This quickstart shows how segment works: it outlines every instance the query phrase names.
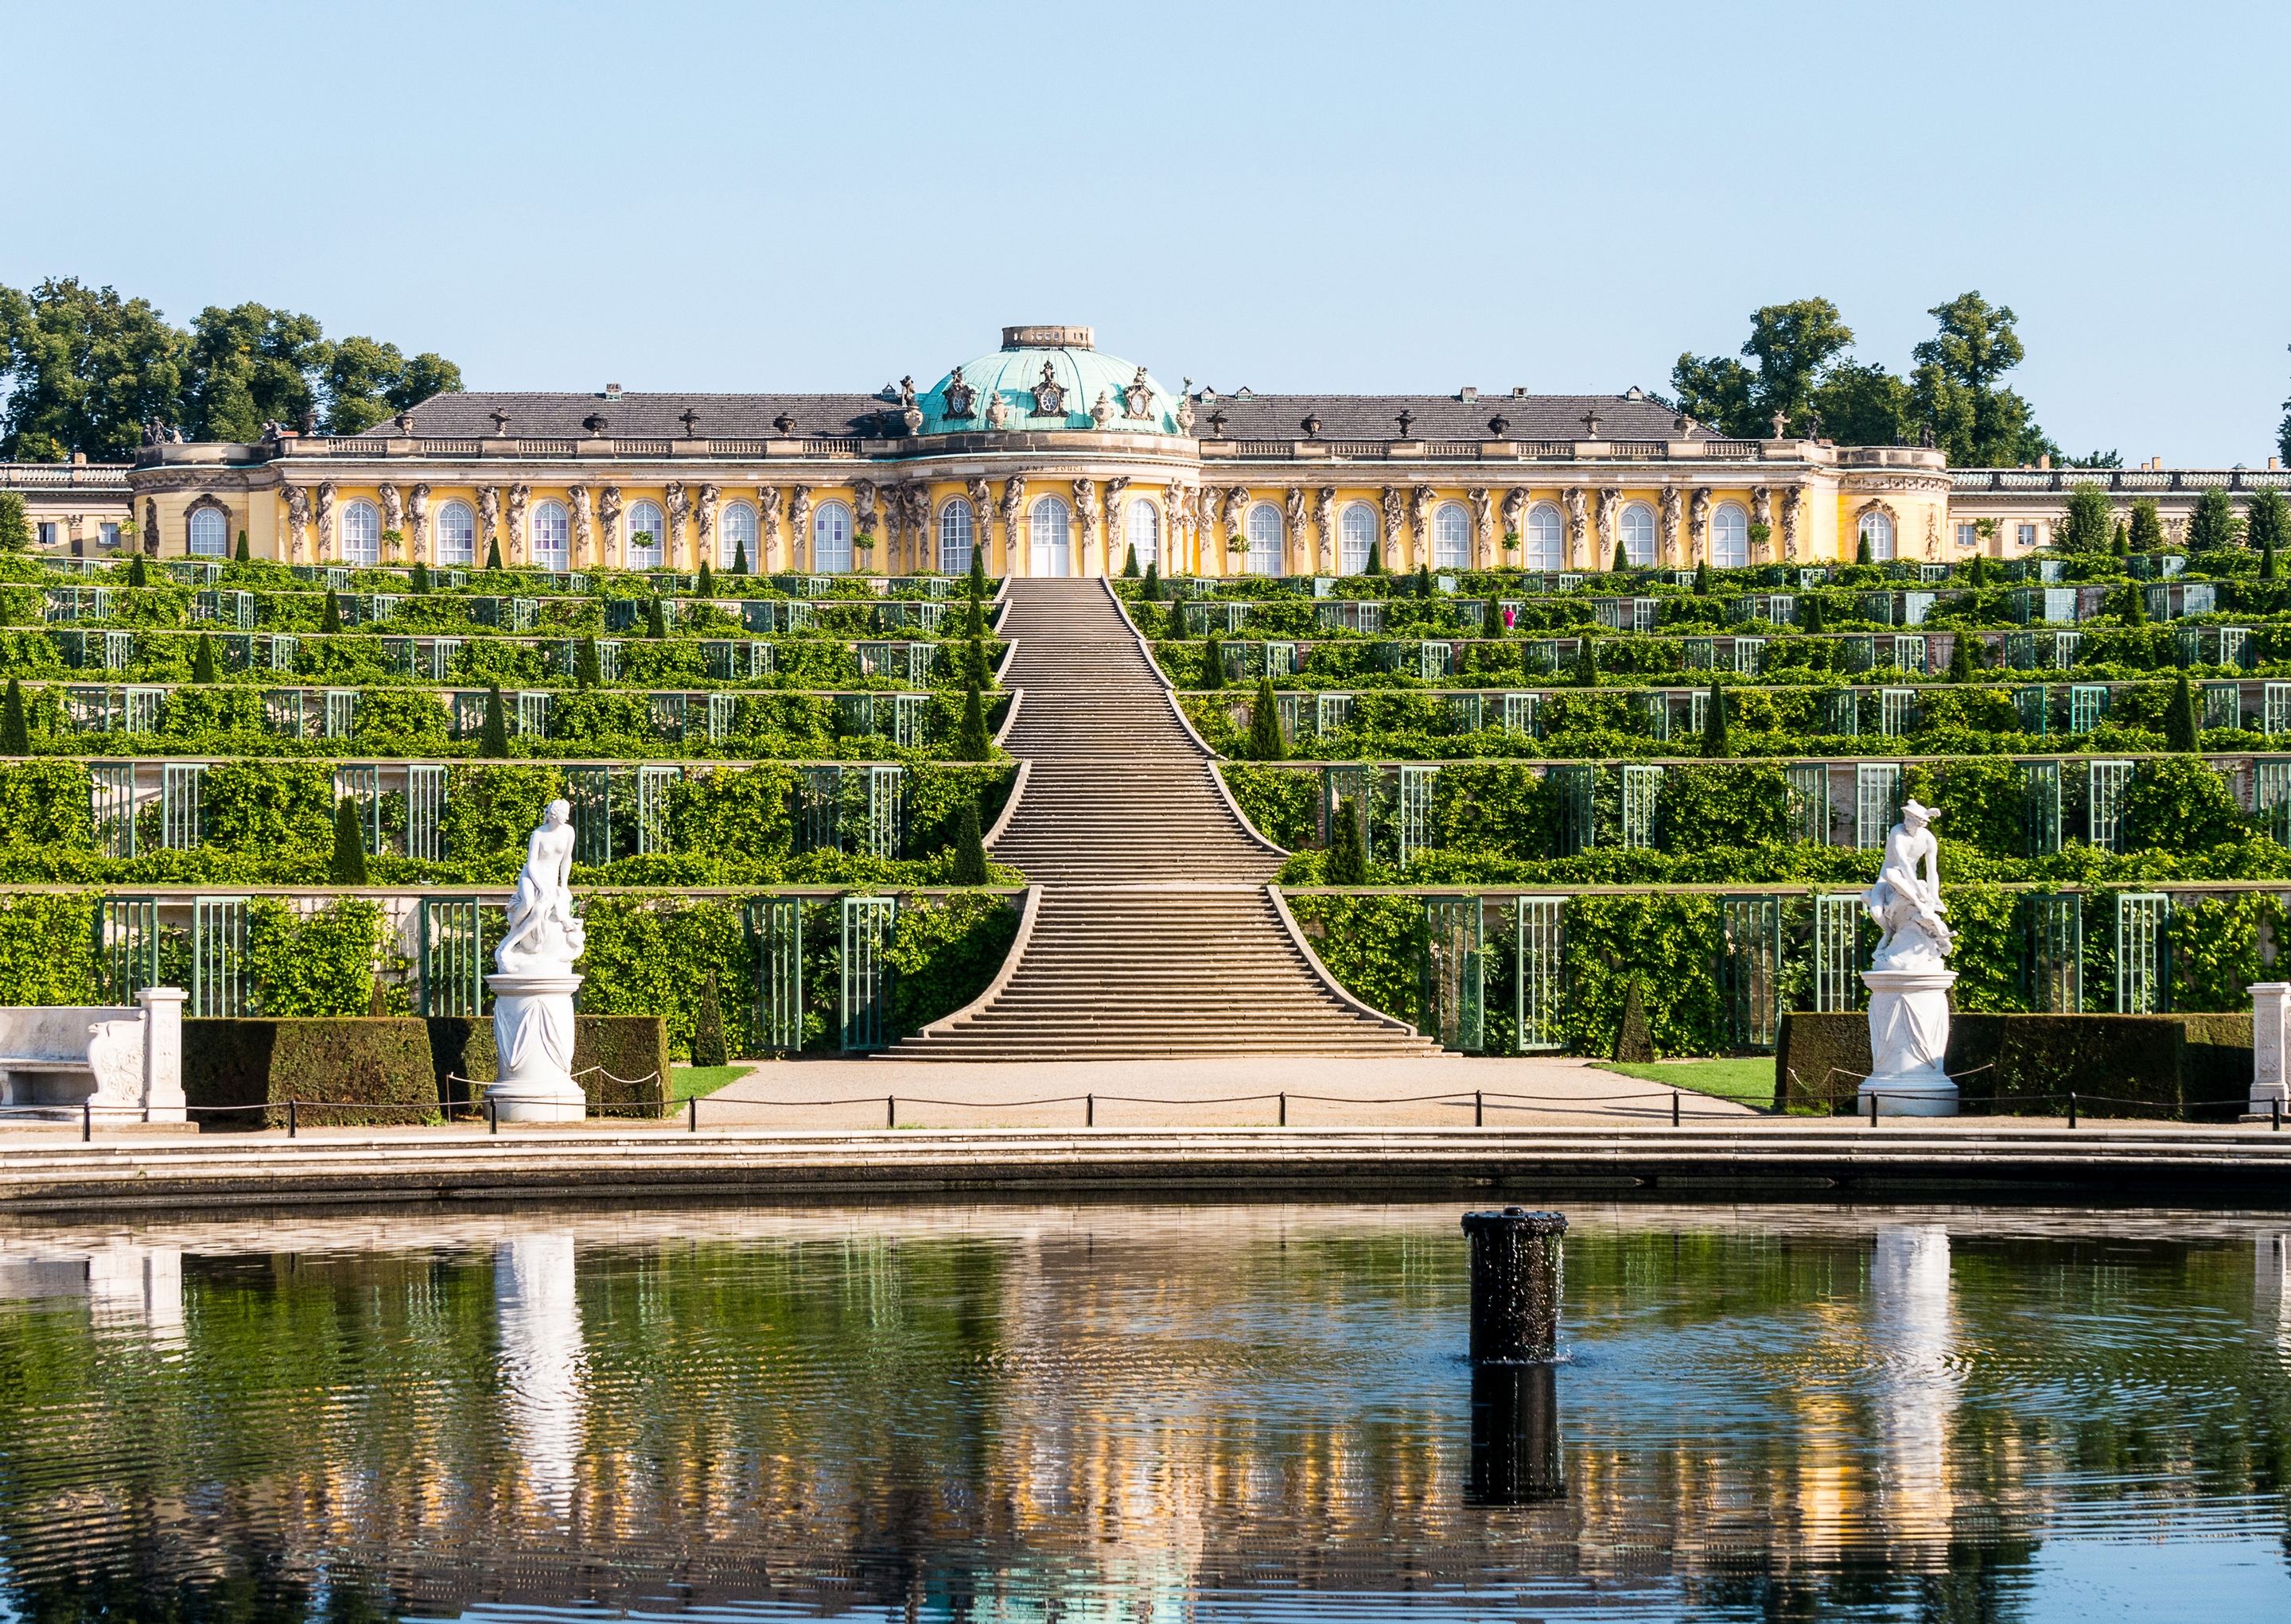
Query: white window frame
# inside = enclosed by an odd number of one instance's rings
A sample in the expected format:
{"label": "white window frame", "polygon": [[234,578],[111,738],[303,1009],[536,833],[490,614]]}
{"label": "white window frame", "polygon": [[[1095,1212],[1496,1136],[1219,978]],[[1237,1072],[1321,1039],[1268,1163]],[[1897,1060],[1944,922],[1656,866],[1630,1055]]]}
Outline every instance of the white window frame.
{"label": "white window frame", "polygon": [[[627,567],[633,569],[652,569],[660,567],[665,554],[666,535],[666,518],[663,507],[647,498],[629,504],[623,521],[623,534],[626,538]],[[639,547],[634,538],[640,534],[651,535],[652,542],[648,547]]]}
{"label": "white window frame", "polygon": [[854,566],[850,509],[843,502],[832,500],[819,503],[814,510],[811,521],[811,566],[814,572],[821,574],[850,573]]}
{"label": "white window frame", "polygon": [[1162,520],[1159,508],[1152,499],[1141,496],[1132,499],[1129,508],[1128,532],[1130,544],[1135,548],[1140,570],[1160,563]]}
{"label": "white window frame", "polygon": [[1355,501],[1347,504],[1340,516],[1338,568],[1341,575],[1355,575],[1365,573],[1370,555],[1378,543],[1380,520],[1379,510],[1367,502]]}
{"label": "white window frame", "polygon": [[1564,522],[1557,505],[1544,501],[1532,506],[1526,518],[1526,528],[1522,539],[1524,568],[1539,571],[1555,571],[1564,567]]}
{"label": "white window frame", "polygon": [[[1718,504],[1711,518],[1710,563],[1714,568],[1742,568],[1750,565],[1748,511],[1737,502],[1724,502]],[[1736,544],[1732,556],[1722,552],[1722,537],[1728,537]]]}
{"label": "white window frame", "polygon": [[1442,570],[1462,570],[1470,567],[1471,515],[1461,502],[1447,502],[1436,508],[1433,519],[1432,567]]}
{"label": "white window frame", "polygon": [[569,557],[569,515],[566,505],[552,499],[535,503],[528,519],[532,562],[539,567],[555,570],[566,569]]}
{"label": "white window frame", "polygon": [[938,511],[936,555],[938,572],[950,575],[966,575],[971,568],[976,531],[975,518],[969,501],[959,495],[947,501]]}
{"label": "white window frame", "polygon": [[[470,566],[476,563],[476,525],[474,510],[466,502],[454,499],[442,503],[438,509],[436,524],[436,562],[442,566]],[[455,521],[458,515],[459,533],[457,536]]]}
{"label": "white window frame", "polygon": [[379,507],[372,502],[359,497],[344,504],[340,522],[339,550],[342,561],[354,567],[370,567],[378,563],[382,525]]}
{"label": "white window frame", "polygon": [[1279,506],[1267,501],[1252,503],[1246,517],[1245,535],[1248,542],[1246,574],[1259,576],[1277,576],[1282,573],[1285,550],[1285,516]]}
{"label": "white window frame", "polygon": [[758,554],[759,529],[757,510],[745,501],[735,501],[725,505],[718,527],[718,556],[715,567],[720,570],[731,569],[741,546],[744,544],[747,561],[752,574],[760,567]]}
{"label": "white window frame", "polygon": [[1896,535],[1891,518],[1880,510],[1862,514],[1857,527],[1857,552],[1860,538],[1866,537],[1869,541],[1872,562],[1891,561],[1895,556]]}
{"label": "white window frame", "polygon": [[1978,547],[1980,540],[1977,524],[1970,521],[1959,521],[1955,526],[1956,544],[1961,549]]}
{"label": "white window frame", "polygon": [[2016,544],[2023,548],[2035,548],[2038,544],[2038,526],[2032,522],[2022,522],[2015,525]]}
{"label": "white window frame", "polygon": [[[1656,522],[1653,508],[1642,502],[1634,502],[1625,506],[1618,522],[1618,535],[1623,545],[1627,563],[1633,567],[1651,567],[1656,560]],[[1612,559],[1598,560],[1603,567]]]}

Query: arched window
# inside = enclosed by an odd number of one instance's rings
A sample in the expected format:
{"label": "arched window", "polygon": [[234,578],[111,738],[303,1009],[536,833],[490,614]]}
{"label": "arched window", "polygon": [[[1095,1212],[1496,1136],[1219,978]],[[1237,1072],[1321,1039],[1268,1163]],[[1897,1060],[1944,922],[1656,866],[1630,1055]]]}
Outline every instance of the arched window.
{"label": "arched window", "polygon": [[1894,531],[1891,518],[1883,511],[1874,511],[1861,516],[1859,527],[1860,537],[1868,543],[1872,561],[1885,561],[1894,558]]}
{"label": "arched window", "polygon": [[564,504],[551,499],[535,503],[529,515],[532,561],[540,567],[559,571],[567,568],[569,528],[567,511]]}
{"label": "arched window", "polygon": [[1247,516],[1247,574],[1269,576],[1282,575],[1284,521],[1282,511],[1272,502],[1253,503]]}
{"label": "arched window", "polygon": [[1620,535],[1627,563],[1635,567],[1652,567],[1655,557],[1655,517],[1652,510],[1645,504],[1634,502],[1625,509],[1620,520]]}
{"label": "arched window", "polygon": [[848,573],[853,562],[850,509],[840,502],[826,502],[815,508],[812,519],[812,568],[818,573]]}
{"label": "arched window", "polygon": [[721,514],[719,529],[717,569],[729,570],[743,559],[751,573],[759,566],[757,511],[746,502],[736,501],[727,505]]}
{"label": "arched window", "polygon": [[650,501],[639,501],[630,505],[624,517],[625,535],[628,539],[627,567],[633,569],[656,568],[661,565],[665,540],[665,519],[662,508]]}
{"label": "arched window", "polygon": [[1556,506],[1545,502],[1532,508],[1527,517],[1523,547],[1525,568],[1540,571],[1556,571],[1564,567],[1564,520]]}
{"label": "arched window", "polygon": [[1379,510],[1366,502],[1355,502],[1345,508],[1339,520],[1339,574],[1356,575],[1365,572],[1371,554],[1377,543],[1379,521]]}
{"label": "arched window", "polygon": [[344,563],[356,567],[371,567],[378,561],[381,528],[379,511],[372,502],[354,499],[343,507],[341,521],[341,555]]}
{"label": "arched window", "polygon": [[940,511],[938,526],[937,567],[940,573],[951,575],[967,575],[971,568],[974,545],[974,523],[972,509],[967,499],[959,497],[949,501]]}
{"label": "arched window", "polygon": [[1435,512],[1433,528],[1433,565],[1439,569],[1461,569],[1467,567],[1472,516],[1461,503],[1451,502],[1442,504]]}
{"label": "arched window", "polygon": [[475,527],[473,511],[469,505],[459,501],[448,501],[439,508],[437,518],[436,561],[442,566],[468,566],[475,562]]}
{"label": "arched window", "polygon": [[1710,561],[1714,568],[1745,568],[1749,563],[1748,517],[1745,510],[1737,503],[1724,502],[1716,508],[1711,519]]}
{"label": "arched window", "polygon": [[1161,516],[1158,508],[1150,499],[1140,497],[1133,500],[1129,508],[1128,530],[1129,543],[1134,549],[1140,571],[1160,563]]}
{"label": "arched window", "polygon": [[1072,574],[1070,510],[1062,499],[1043,495],[1033,503],[1029,515],[1030,552],[1030,574],[1038,576],[1065,576]]}
{"label": "arched window", "polygon": [[229,527],[226,513],[213,508],[205,508],[192,513],[189,519],[189,545],[190,552],[196,555],[218,558],[225,557],[229,551]]}

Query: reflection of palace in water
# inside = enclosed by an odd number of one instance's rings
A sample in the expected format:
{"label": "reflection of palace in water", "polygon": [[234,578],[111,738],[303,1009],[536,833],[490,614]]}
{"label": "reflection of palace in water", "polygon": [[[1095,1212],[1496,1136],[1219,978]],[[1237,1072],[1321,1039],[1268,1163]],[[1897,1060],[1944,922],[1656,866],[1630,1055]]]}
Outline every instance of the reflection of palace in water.
{"label": "reflection of palace in water", "polygon": [[[1537,1607],[1563,1609],[1616,1587],[1833,1571],[1854,1561],[1909,1574],[1942,1567],[1955,1541],[2042,1539],[2061,1495],[2067,1435],[2039,1413],[1960,1448],[1976,1354],[2017,1333],[1996,1292],[1969,1306],[1952,1275],[2034,1233],[2025,1213],[2000,1242],[1973,1216],[1620,1207],[1578,1212],[1569,1243],[1571,1366],[1480,1380],[1461,1362],[1463,1247],[1446,1209],[977,1210],[515,1216],[0,1234],[0,1296],[89,1299],[94,1390],[73,1394],[86,1459],[116,1462],[165,1435],[100,1539],[44,1546],[41,1517],[81,1491],[60,1456],[48,1501],[0,1503],[19,1585],[161,1548],[185,1577],[222,1579],[273,1542],[290,1570],[361,1564],[425,1612],[494,1601],[631,1600],[672,1583],[693,1599],[837,1595],[936,1613],[961,1603],[1025,1617],[1054,1595],[1064,1616],[1176,1617],[1209,1591],[1437,1589],[1491,1573],[1534,1577]],[[2284,1370],[2291,1368],[2284,1234],[2214,1226],[2202,1257]],[[241,1412],[219,1419],[189,1386],[197,1369],[242,1357],[266,1363]],[[245,1472],[226,1496],[194,1496],[227,1462]],[[57,1371],[57,1403],[82,1369]]]}

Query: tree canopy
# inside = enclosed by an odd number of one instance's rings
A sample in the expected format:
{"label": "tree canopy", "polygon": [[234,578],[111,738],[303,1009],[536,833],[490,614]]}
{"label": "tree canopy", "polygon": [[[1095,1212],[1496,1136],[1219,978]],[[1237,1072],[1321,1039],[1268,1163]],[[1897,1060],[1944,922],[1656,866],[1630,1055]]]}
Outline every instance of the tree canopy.
{"label": "tree canopy", "polygon": [[205,308],[187,330],[174,326],[150,302],[68,278],[45,280],[28,293],[0,286],[0,377],[9,390],[0,414],[0,458],[57,462],[77,451],[97,461],[130,457],[149,419],[179,428],[187,438],[243,441],[257,438],[265,422],[323,427],[335,433],[357,432],[432,395],[462,388],[458,366],[433,352],[407,358],[393,344],[359,336],[328,342],[317,318],[253,303]]}
{"label": "tree canopy", "polygon": [[[1991,305],[1976,290],[1931,310],[1939,332],[1913,350],[1914,369],[1906,380],[1877,364],[1851,358],[1854,335],[1829,300],[1812,298],[1762,308],[1751,316],[1751,334],[1739,352],[1756,366],[1729,357],[1680,356],[1671,376],[1681,410],[1731,437],[1758,438],[1772,435],[1774,414],[1785,414],[1790,434],[1820,434],[1842,444],[1893,444],[1931,432],[1952,465],[2018,465],[2060,451],[2036,424],[2030,404],[2001,382],[2026,355],[2011,308]],[[2113,466],[2115,454],[2095,452],[2086,466]]]}

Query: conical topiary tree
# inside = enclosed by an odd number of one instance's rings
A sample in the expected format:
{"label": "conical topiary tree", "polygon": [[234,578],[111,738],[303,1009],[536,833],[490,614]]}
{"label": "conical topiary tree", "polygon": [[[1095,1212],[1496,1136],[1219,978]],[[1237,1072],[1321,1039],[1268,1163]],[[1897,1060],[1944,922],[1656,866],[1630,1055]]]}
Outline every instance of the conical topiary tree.
{"label": "conical topiary tree", "polygon": [[1598,674],[1596,646],[1592,639],[1585,637],[1580,640],[1578,655],[1574,666],[1573,682],[1577,687],[1598,687]]}
{"label": "conical topiary tree", "polygon": [[0,702],[0,756],[21,757],[32,754],[26,709],[20,679],[12,676],[8,680],[4,702]]}
{"label": "conical topiary tree", "polygon": [[1824,628],[1824,607],[1822,599],[1809,593],[1800,599],[1798,619],[1801,629],[1809,633],[1820,633]]}
{"label": "conical topiary tree", "polygon": [[149,584],[149,575],[144,556],[140,551],[130,556],[127,572],[126,583],[130,588],[143,588]]}
{"label": "conical topiary tree", "polygon": [[721,1067],[729,1065],[720,1008],[716,971],[711,969],[706,976],[696,1011],[691,1049],[691,1064],[695,1067]]}
{"label": "conical topiary tree", "polygon": [[1218,637],[1211,633],[1205,639],[1199,687],[1204,690],[1222,689],[1224,684],[1222,646]]}
{"label": "conical topiary tree", "polygon": [[490,537],[484,567],[487,572],[500,572],[503,567],[498,535]]}
{"label": "conical topiary tree", "polygon": [[715,594],[713,576],[710,562],[703,559],[700,564],[697,579],[696,594],[701,599],[712,599]]}
{"label": "conical topiary tree", "polygon": [[1372,540],[1363,573],[1371,575],[1383,575],[1386,572],[1381,553],[1380,542]]}
{"label": "conical topiary tree", "polygon": [[1950,683],[1967,683],[1976,679],[1971,650],[1977,639],[1968,632],[1959,631],[1953,637],[1953,647],[1947,679]]}
{"label": "conical topiary tree", "polygon": [[319,629],[321,632],[339,632],[343,630],[337,591],[329,588],[324,599]]}
{"label": "conical topiary tree", "polygon": [[986,855],[984,850],[979,812],[977,801],[964,802],[959,812],[951,883],[959,886],[982,886],[991,883]]}
{"label": "conical topiary tree", "polygon": [[984,557],[985,547],[974,545],[968,578],[969,595],[974,602],[983,602],[988,596],[988,586]]}
{"label": "conical topiary tree", "polygon": [[1250,759],[1261,761],[1275,761],[1286,759],[1287,750],[1280,724],[1277,698],[1268,674],[1261,677],[1253,705],[1249,750]]}
{"label": "conical topiary tree", "polygon": [[1697,595],[1708,595],[1709,589],[1709,578],[1708,560],[1697,560],[1692,591]]}
{"label": "conical topiary tree", "polygon": [[1159,602],[1161,598],[1161,584],[1157,560],[1148,561],[1144,576],[1144,598],[1146,601]]}
{"label": "conical topiary tree", "polygon": [[1324,868],[1325,883],[1334,886],[1360,886],[1368,883],[1367,860],[1362,833],[1362,818],[1358,801],[1347,797],[1339,800],[1333,812],[1329,853]]}
{"label": "conical topiary tree", "polygon": [[211,684],[216,680],[215,661],[211,635],[203,631],[197,639],[191,667],[191,681],[196,684]]}
{"label": "conical topiary tree", "polygon": [[2140,583],[2133,582],[2123,589],[2123,608],[2121,617],[2126,626],[2140,626],[2147,623],[2144,590]]}
{"label": "conical topiary tree", "polygon": [[431,590],[431,581],[430,570],[424,561],[416,560],[412,567],[410,573],[410,591],[418,595],[427,595]]}
{"label": "conical topiary tree", "polygon": [[1869,535],[1864,530],[1858,538],[1854,562],[1858,565],[1869,566],[1874,563]]}
{"label": "conical topiary tree", "polygon": [[1125,578],[1137,578],[1140,573],[1135,543],[1130,543],[1127,549],[1124,566],[1121,573]]}
{"label": "conical topiary tree", "polygon": [[488,689],[478,752],[481,760],[506,760],[509,755],[509,742],[501,692],[498,685],[491,685]]}
{"label": "conical topiary tree", "polygon": [[1610,1059],[1624,1064],[1652,1064],[1656,1058],[1651,1031],[1643,1003],[1640,975],[1634,971],[1629,979]]}
{"label": "conical topiary tree", "polygon": [[594,688],[602,686],[601,662],[597,638],[592,634],[583,637],[576,657],[575,675],[577,687]]}
{"label": "conical topiary tree", "polygon": [[233,561],[242,563],[252,562],[247,532],[242,528],[237,533]]}
{"label": "conical topiary tree", "polygon": [[1434,586],[1429,564],[1419,563],[1416,573],[1415,586],[1416,595],[1421,599],[1428,599],[1433,595]]}
{"label": "conical topiary tree", "polygon": [[1727,742],[1728,726],[1725,692],[1715,680],[1711,685],[1706,705],[1700,753],[1706,758],[1722,758],[1729,753]]}
{"label": "conical topiary tree", "polygon": [[1509,630],[1503,620],[1503,607],[1500,599],[1490,599],[1483,612],[1483,634],[1489,637],[1499,639],[1508,635]]}
{"label": "conical topiary tree", "polygon": [[983,698],[980,687],[974,682],[966,684],[963,714],[959,728],[955,752],[957,760],[982,762],[991,759],[991,744],[984,718]]}
{"label": "conical topiary tree", "polygon": [[731,571],[735,575],[744,576],[751,573],[750,564],[744,549],[744,537],[736,540],[736,554]]}
{"label": "conical topiary tree", "polygon": [[340,885],[366,885],[368,881],[366,851],[358,804],[355,798],[345,796],[336,800],[334,821],[334,844],[329,868],[329,882]]}
{"label": "conical topiary tree", "polygon": [[655,594],[648,599],[647,607],[647,638],[654,639],[664,639],[668,634],[663,601]]}
{"label": "conical topiary tree", "polygon": [[2164,718],[2164,729],[2167,751],[2191,753],[2199,748],[2199,728],[2191,686],[2185,672],[2178,677]]}

